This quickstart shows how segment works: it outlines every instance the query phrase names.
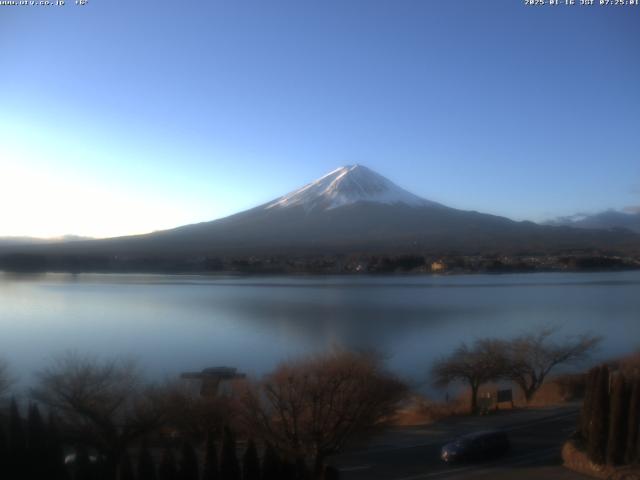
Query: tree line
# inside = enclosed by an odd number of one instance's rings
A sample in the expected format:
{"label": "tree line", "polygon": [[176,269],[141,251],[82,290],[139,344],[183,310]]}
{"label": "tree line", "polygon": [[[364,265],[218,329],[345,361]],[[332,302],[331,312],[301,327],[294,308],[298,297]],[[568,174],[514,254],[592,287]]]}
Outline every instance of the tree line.
{"label": "tree line", "polygon": [[[66,443],[58,428],[54,415],[50,415],[48,422],[44,422],[37,404],[30,404],[26,419],[21,416],[15,399],[10,405],[8,416],[8,434],[0,429],[0,474],[10,480],[106,480],[110,478],[121,480],[293,480],[310,478],[304,463],[294,464],[279,455],[271,445],[267,444],[260,458],[255,441],[249,439],[241,456],[238,455],[236,438],[228,427],[224,428],[220,453],[218,450],[214,433],[207,436],[200,455],[191,440],[183,439],[180,446],[167,443],[162,449],[151,449],[147,440],[143,440],[136,448],[123,451],[113,471],[106,457],[99,452],[89,449],[85,443],[77,443],[71,455],[65,455]],[[324,466],[323,479],[336,480],[340,477],[336,469]]]}
{"label": "tree line", "polygon": [[[337,471],[326,464],[327,457],[338,451],[353,437],[381,427],[391,416],[407,391],[406,385],[385,369],[381,356],[373,353],[336,350],[329,353],[282,364],[260,382],[248,382],[237,395],[206,397],[178,382],[156,385],[145,384],[133,363],[120,360],[104,361],[76,355],[66,355],[39,373],[36,385],[30,392],[31,404],[26,420],[22,421],[17,403],[12,401],[8,414],[0,417],[0,472],[10,472],[9,479],[43,479],[41,468],[51,471],[68,461],[58,477],[73,480],[184,479],[267,480],[272,478],[298,480],[337,478]],[[240,460],[236,451],[236,436],[236,432],[246,445]],[[49,426],[45,428],[40,415],[41,407],[49,413]],[[220,452],[215,448],[216,442],[222,443]]]}
{"label": "tree line", "polygon": [[478,408],[478,391],[481,386],[489,382],[505,380],[512,382],[520,388],[528,404],[543,384],[552,370],[560,365],[582,361],[588,357],[601,341],[600,337],[587,334],[572,338],[566,338],[559,341],[554,336],[556,328],[545,328],[538,332],[525,333],[511,339],[485,338],[478,339],[470,345],[463,343],[451,354],[436,361],[431,369],[436,386],[444,387],[455,381],[465,383],[470,388],[470,412],[476,412]]}
{"label": "tree line", "polygon": [[[65,354],[40,372],[29,396],[31,403],[24,421],[20,417],[17,403],[13,402],[5,415],[0,408],[0,470],[15,468],[23,474],[12,478],[39,478],[29,470],[51,464],[52,458],[73,460],[64,472],[73,474],[71,480],[93,478],[101,480],[128,479],[215,478],[232,479],[271,478],[264,472],[279,470],[278,479],[331,479],[337,473],[327,466],[327,458],[341,450],[353,438],[381,428],[391,420],[409,392],[407,384],[386,369],[382,356],[373,352],[353,352],[339,349],[323,354],[283,363],[260,381],[247,381],[235,395],[204,396],[178,381],[155,384],[146,383],[134,363],[123,360],[101,360],[76,354]],[[598,344],[600,338],[588,335],[560,340],[554,338],[552,328],[504,340],[492,338],[479,339],[470,345],[463,344],[434,364],[432,372],[438,386],[461,380],[471,388],[471,411],[476,412],[478,389],[483,383],[508,378],[521,388],[526,399],[530,400],[556,366],[585,359]],[[6,365],[0,363],[0,396],[9,389]],[[246,446],[240,462],[236,453],[236,434]],[[47,412],[49,423],[42,422],[41,411]],[[222,444],[220,452],[214,447]]]}

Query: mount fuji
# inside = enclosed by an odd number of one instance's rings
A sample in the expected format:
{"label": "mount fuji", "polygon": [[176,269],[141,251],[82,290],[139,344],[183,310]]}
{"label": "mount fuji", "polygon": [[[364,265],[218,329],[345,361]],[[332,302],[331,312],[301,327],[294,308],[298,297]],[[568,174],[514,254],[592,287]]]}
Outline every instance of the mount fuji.
{"label": "mount fuji", "polygon": [[161,258],[178,260],[215,257],[304,256],[318,256],[361,253],[390,255],[412,253],[440,255],[445,254],[473,255],[496,254],[535,255],[574,251],[639,252],[640,236],[628,231],[585,230],[562,226],[539,225],[531,222],[517,222],[503,217],[451,208],[415,195],[403,189],[384,177],[364,166],[351,165],[339,168],[296,190],[257,207],[220,219],[142,235],[41,246],[27,245],[19,249],[19,253],[38,253],[46,255],[88,256],[115,259]]}
{"label": "mount fuji", "polygon": [[350,165],[336,169],[317,180],[266,205],[265,209],[295,207],[303,207],[306,211],[317,210],[328,210],[361,202],[375,203],[387,205],[403,205],[417,207],[438,206],[439,204],[421,198],[399,187],[389,180],[364,166],[358,165]]}

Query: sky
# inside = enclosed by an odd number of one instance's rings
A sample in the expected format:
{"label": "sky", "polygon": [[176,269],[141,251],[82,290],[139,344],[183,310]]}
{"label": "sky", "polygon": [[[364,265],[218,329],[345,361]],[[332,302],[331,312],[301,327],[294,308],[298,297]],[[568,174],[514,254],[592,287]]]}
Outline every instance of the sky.
{"label": "sky", "polygon": [[338,0],[212,0],[208,1],[90,0],[82,7],[69,0],[62,6],[0,6],[0,235],[56,236],[70,234],[103,237],[147,232],[222,217],[274,199],[342,165],[359,163],[369,167],[416,194],[450,206],[536,221],[577,213],[638,207],[640,198],[640,6],[525,6],[522,1]]}

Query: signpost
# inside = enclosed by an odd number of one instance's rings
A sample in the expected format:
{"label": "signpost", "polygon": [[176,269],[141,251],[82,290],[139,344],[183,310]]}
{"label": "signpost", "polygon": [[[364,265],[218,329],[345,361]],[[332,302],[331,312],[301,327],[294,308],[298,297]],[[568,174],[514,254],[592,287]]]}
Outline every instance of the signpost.
{"label": "signpost", "polygon": [[514,408],[513,397],[512,389],[507,389],[503,390],[497,390],[496,397],[496,409],[498,409],[499,402],[500,403],[505,402],[509,402],[511,403],[511,407]]}

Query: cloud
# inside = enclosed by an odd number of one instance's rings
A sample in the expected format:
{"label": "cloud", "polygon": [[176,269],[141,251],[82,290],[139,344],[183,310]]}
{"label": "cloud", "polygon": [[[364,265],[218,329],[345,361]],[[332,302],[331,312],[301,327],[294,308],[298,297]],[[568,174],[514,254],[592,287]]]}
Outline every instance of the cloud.
{"label": "cloud", "polygon": [[631,206],[627,206],[623,208],[623,211],[627,213],[636,214],[640,214],[640,205],[635,205]]}
{"label": "cloud", "polygon": [[554,222],[563,223],[561,224],[567,223],[571,223],[582,220],[591,215],[587,213],[576,213],[576,214],[565,216],[561,216],[554,219]]}

